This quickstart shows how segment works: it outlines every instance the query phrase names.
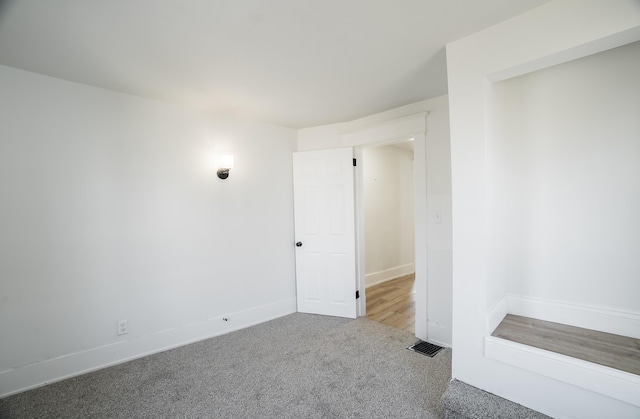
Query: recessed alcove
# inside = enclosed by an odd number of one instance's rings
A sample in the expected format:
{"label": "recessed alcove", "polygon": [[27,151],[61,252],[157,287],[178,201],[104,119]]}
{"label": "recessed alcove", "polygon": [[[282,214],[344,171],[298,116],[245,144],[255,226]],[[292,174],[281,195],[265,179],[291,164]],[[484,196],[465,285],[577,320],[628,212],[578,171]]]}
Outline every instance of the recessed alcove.
{"label": "recessed alcove", "polygon": [[640,406],[640,376],[503,339],[490,335],[508,313],[638,339],[640,333],[640,177],[640,41],[617,48],[492,84],[487,94],[489,105],[486,163],[487,173],[488,259],[486,357],[556,378]]}
{"label": "recessed alcove", "polygon": [[[639,119],[638,53],[633,43],[640,40],[640,17],[636,2],[624,0],[614,8],[601,2],[549,2],[533,11],[447,45],[447,58],[451,131],[453,250],[453,339],[452,378],[553,417],[574,417],[597,419],[602,417],[637,418],[640,411],[639,388],[619,378],[620,390],[617,395],[583,384],[597,382],[602,375],[572,358],[560,360],[546,355],[551,352],[490,336],[493,329],[509,313],[565,324],[597,330],[600,326],[638,329],[638,220],[630,214],[638,213],[638,164],[628,162],[638,157]],[[620,394],[626,390],[633,402],[622,401]]]}

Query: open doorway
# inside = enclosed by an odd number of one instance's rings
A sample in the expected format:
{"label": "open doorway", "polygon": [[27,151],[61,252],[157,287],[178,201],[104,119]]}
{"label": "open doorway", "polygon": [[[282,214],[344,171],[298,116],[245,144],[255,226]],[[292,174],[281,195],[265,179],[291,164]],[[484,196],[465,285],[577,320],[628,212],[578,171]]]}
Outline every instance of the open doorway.
{"label": "open doorway", "polygon": [[404,141],[377,147],[367,147],[362,149],[362,183],[364,226],[364,271],[366,302],[366,316],[371,319],[415,334],[415,247],[413,141]]}

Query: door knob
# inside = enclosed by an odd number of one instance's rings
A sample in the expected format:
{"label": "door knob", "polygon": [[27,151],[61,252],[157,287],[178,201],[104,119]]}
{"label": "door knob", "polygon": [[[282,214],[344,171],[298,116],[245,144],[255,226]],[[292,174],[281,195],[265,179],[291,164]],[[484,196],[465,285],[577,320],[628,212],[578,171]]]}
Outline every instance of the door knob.
{"label": "door knob", "polygon": [[297,243],[296,241],[296,247],[301,247],[302,246],[302,242],[298,241]]}

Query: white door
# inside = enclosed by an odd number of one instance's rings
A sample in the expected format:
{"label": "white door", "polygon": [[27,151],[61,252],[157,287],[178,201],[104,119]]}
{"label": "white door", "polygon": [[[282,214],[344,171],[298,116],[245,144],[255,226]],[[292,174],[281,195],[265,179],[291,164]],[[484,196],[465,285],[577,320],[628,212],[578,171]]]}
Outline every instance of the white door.
{"label": "white door", "polygon": [[356,318],[356,268],[355,245],[354,179],[353,148],[337,149],[294,153],[293,159],[294,177],[294,189],[297,301],[299,312]]}

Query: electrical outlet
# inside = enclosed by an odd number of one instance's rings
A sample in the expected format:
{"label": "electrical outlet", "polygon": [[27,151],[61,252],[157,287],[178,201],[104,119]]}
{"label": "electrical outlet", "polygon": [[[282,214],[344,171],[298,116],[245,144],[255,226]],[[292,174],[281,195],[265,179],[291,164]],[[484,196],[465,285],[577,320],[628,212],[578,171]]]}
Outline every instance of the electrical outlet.
{"label": "electrical outlet", "polygon": [[117,322],[117,334],[118,336],[123,335],[128,333],[128,320],[124,319],[126,320],[121,320]]}

